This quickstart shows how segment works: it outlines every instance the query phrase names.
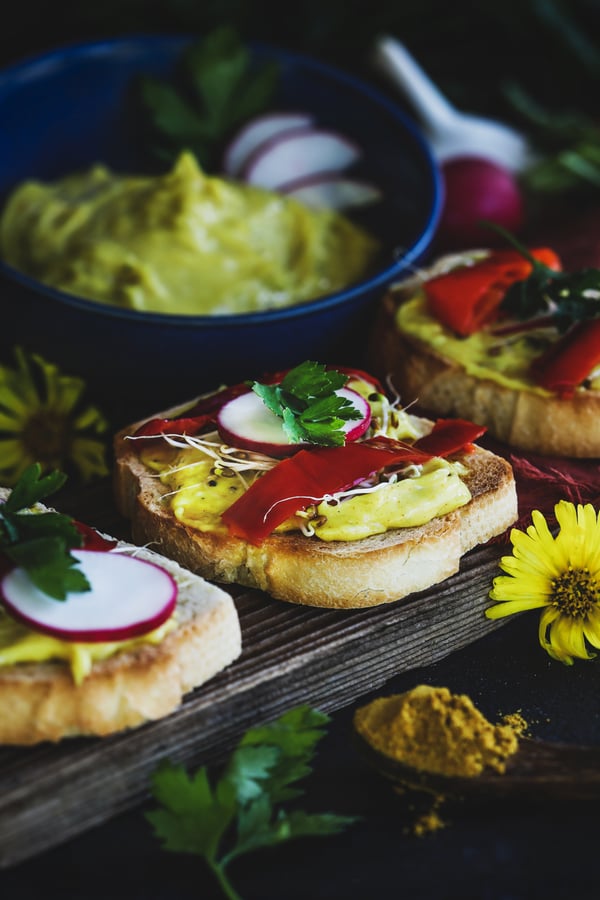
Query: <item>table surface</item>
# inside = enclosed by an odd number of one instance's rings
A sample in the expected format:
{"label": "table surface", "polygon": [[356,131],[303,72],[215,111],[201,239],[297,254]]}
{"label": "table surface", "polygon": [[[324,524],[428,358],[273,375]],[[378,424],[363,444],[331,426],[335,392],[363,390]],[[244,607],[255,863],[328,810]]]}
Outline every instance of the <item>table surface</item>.
{"label": "table surface", "polygon": [[[597,811],[595,801],[525,801],[444,804],[440,810],[444,827],[419,838],[412,828],[423,805],[416,795],[400,795],[361,758],[352,741],[352,717],[355,709],[375,696],[403,692],[420,683],[446,686],[454,692],[467,693],[491,721],[518,710],[528,722],[530,735],[548,740],[595,744],[600,742],[599,661],[578,662],[570,668],[552,661],[537,643],[537,613],[525,613],[461,650],[432,665],[397,675],[382,688],[333,713],[326,737],[319,746],[313,773],[305,782],[304,809],[360,816],[360,820],[338,836],[297,840],[277,849],[256,852],[232,864],[230,878],[243,900],[282,900],[378,898],[489,900],[541,900],[598,898],[600,891],[593,865],[598,843]],[[143,814],[154,805],[149,802],[30,860],[0,872],[0,895],[11,900],[27,900],[40,895],[46,900],[197,900],[223,897],[201,859],[162,851]],[[578,235],[590,235],[589,229],[578,229]],[[4,52],[17,52],[13,45]]]}
{"label": "table surface", "polygon": [[[418,796],[399,796],[385,779],[368,767],[352,744],[352,716],[355,709],[375,695],[368,695],[334,714],[317,756],[313,773],[307,780],[303,808],[360,816],[361,820],[339,836],[298,840],[276,849],[257,852],[232,864],[230,875],[243,900],[276,900],[307,897],[346,900],[365,897],[444,898],[485,898],[489,900],[528,900],[532,898],[590,898],[599,896],[593,865],[599,835],[595,802],[512,801],[509,805],[489,801],[485,806],[446,803],[440,810],[444,828],[417,838],[413,829],[420,808]],[[533,737],[578,743],[597,743],[600,739],[597,661],[581,662],[569,668],[552,661],[537,645],[537,615],[523,614],[486,637],[433,665],[394,677],[378,695],[404,691],[420,683],[448,686],[452,691],[467,693],[491,721],[520,710]],[[221,896],[202,860],[162,851],[143,815],[151,802],[40,856],[0,873],[0,893],[11,900],[30,898],[42,891],[46,900],[104,900],[108,897],[135,900],[186,900]]]}

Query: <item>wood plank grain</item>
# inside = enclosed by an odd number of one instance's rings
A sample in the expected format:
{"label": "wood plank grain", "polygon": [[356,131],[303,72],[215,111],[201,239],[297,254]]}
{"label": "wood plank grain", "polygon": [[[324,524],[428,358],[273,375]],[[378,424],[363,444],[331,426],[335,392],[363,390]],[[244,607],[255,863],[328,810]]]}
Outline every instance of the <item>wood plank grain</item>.
{"label": "wood plank grain", "polygon": [[[487,597],[504,545],[492,544],[466,555],[459,573],[440,585],[405,600],[372,609],[349,611],[319,610],[280,603],[259,592],[232,590],[242,623],[243,654],[230,668],[187,697],[179,710],[166,719],[111,738],[67,740],[59,745],[0,749],[0,868],[13,865],[60,843],[142,802],[148,796],[151,773],[164,758],[193,767],[222,759],[248,727],[272,719],[296,704],[308,703],[329,713],[380,687],[395,674],[432,663],[500,626],[482,614],[489,601]],[[115,521],[104,497],[104,505],[87,506],[89,516],[75,506],[69,512],[119,536],[125,536],[122,522]]]}

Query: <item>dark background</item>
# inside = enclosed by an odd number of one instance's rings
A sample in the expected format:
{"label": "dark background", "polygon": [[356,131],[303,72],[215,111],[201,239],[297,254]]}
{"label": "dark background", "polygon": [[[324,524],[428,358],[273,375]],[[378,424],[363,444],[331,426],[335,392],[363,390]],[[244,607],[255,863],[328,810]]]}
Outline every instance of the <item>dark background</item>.
{"label": "dark background", "polygon": [[[597,799],[557,801],[553,796],[522,797],[511,802],[447,803],[441,807],[442,829],[416,838],[412,829],[419,813],[427,809],[430,801],[414,794],[401,796],[361,759],[352,742],[352,714],[370,696],[334,714],[326,737],[319,746],[312,775],[305,782],[307,793],[299,802],[305,810],[361,816],[361,820],[339,836],[305,839],[238,859],[229,869],[232,882],[244,900],[465,900],[596,900],[599,894],[595,863],[600,834]],[[455,692],[465,692],[493,722],[506,713],[521,711],[535,737],[579,743],[600,743],[599,662],[580,662],[569,668],[550,660],[537,644],[537,617],[535,613],[518,618],[466,649],[437,664],[396,677],[376,696],[401,692],[421,683],[446,686]],[[221,896],[202,860],[161,850],[142,814],[152,802],[37,858],[0,873],[0,895],[11,900],[172,900],[217,900]]]}
{"label": "dark background", "polygon": [[[401,38],[448,95],[461,108],[515,117],[504,95],[508,81],[516,81],[540,101],[560,110],[570,106],[596,114],[600,68],[598,4],[591,0],[481,3],[406,0],[393,3],[325,2],[288,3],[115,0],[13,3],[0,31],[0,60],[3,65],[62,44],[123,34],[161,31],[202,33],[227,20],[248,39],[275,43],[321,57],[378,83],[367,59],[374,36],[384,31]],[[462,804],[442,808],[444,829],[417,839],[410,830],[419,808],[416,797],[402,797],[364,763],[352,745],[351,715],[358,704],[335,714],[307,783],[306,808],[360,815],[362,820],[338,837],[300,841],[235,862],[230,874],[244,900],[391,898],[461,898],[465,900],[528,900],[532,898],[597,898],[600,894],[595,866],[599,836],[597,801],[556,803],[552,797],[474,807]],[[597,744],[600,740],[599,662],[579,662],[569,668],[550,660],[537,644],[537,616],[529,613],[501,627],[497,632],[434,666],[402,675],[389,683],[387,693],[397,693],[423,681],[469,694],[491,720],[520,709],[537,738]],[[220,896],[201,860],[162,852],[138,809],[36,859],[0,873],[1,898],[60,900],[182,900]]]}
{"label": "dark background", "polygon": [[474,111],[492,109],[509,113],[502,96],[507,81],[516,81],[531,91],[537,100],[560,108],[566,105],[588,108],[595,115],[597,94],[593,88],[600,78],[599,7],[597,0],[500,0],[475,3],[465,0],[399,0],[392,2],[349,0],[308,0],[298,3],[274,3],[270,0],[101,0],[95,3],[78,0],[25,0],[10,5],[10,14],[4,16],[0,36],[0,56],[4,64],[64,43],[114,36],[122,33],[183,32],[202,34],[227,21],[249,40],[274,43],[327,59],[375,80],[367,59],[374,37],[384,32],[402,39],[454,102]]}

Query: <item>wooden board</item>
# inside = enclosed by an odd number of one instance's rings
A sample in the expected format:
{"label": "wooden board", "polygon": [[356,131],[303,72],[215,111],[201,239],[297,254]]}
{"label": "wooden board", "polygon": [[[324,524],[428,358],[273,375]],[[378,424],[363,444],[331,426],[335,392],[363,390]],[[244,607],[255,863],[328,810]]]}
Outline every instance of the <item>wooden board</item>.
{"label": "wooden board", "polygon": [[[142,802],[148,796],[151,774],[163,758],[192,767],[222,758],[248,727],[272,719],[296,704],[307,703],[329,713],[382,686],[392,675],[434,662],[500,626],[482,613],[489,604],[488,594],[504,546],[493,543],[464,557],[460,572],[437,587],[403,601],[368,610],[334,611],[298,607],[278,602],[257,591],[233,590],[242,626],[243,654],[232,666],[186,698],[181,708],[171,716],[133,731],[105,739],[72,739],[55,746],[46,744],[33,748],[0,748],[0,867],[6,867],[42,852]],[[102,486],[57,507],[116,536],[127,538],[126,525],[114,515],[107,486]]]}

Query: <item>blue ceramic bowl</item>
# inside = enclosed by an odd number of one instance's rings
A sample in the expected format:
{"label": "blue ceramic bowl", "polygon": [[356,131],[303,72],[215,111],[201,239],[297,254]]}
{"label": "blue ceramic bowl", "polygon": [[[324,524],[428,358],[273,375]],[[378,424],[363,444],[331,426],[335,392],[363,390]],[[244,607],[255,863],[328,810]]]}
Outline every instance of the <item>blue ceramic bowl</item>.
{"label": "blue ceramic bowl", "polygon": [[[0,355],[6,361],[16,343],[58,364],[64,372],[85,377],[92,395],[116,425],[186,399],[215,386],[291,366],[307,358],[339,364],[360,365],[366,334],[376,305],[387,285],[423,258],[431,243],[440,213],[440,175],[426,142],[404,111],[357,79],[311,59],[263,46],[252,47],[258,61],[275,58],[280,65],[279,94],[272,108],[310,110],[320,125],[344,132],[364,149],[359,175],[380,185],[386,199],[371,210],[363,223],[381,239],[386,249],[381,269],[369,278],[340,292],[281,310],[231,316],[178,316],[136,312],[105,306],[52,289],[0,262],[0,281],[4,323],[0,332]],[[13,66],[0,73],[0,203],[19,181],[27,178],[54,179],[100,160],[118,171],[138,171],[140,151],[130,107],[130,89],[136,74],[170,75],[189,37],[137,36],[66,47]]]}

